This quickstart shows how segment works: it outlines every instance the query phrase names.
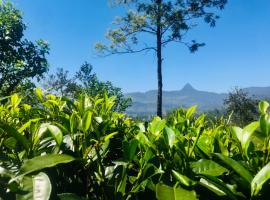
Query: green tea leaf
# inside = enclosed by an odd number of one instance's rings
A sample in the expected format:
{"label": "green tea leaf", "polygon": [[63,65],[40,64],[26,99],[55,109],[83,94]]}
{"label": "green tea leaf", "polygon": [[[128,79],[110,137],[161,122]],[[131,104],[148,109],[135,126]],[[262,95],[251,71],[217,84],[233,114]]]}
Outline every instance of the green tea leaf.
{"label": "green tea leaf", "polygon": [[202,159],[200,160],[195,162],[191,162],[190,166],[193,172],[197,174],[201,174],[215,176],[219,176],[227,172],[228,172],[228,170],[217,163],[211,160]]}
{"label": "green tea leaf", "polygon": [[264,183],[270,179],[270,162],[266,165],[256,174],[251,183],[251,192],[252,196],[254,196],[258,195],[258,194],[262,188]]}
{"label": "green tea leaf", "polygon": [[33,172],[41,170],[45,168],[53,167],[59,164],[68,163],[73,161],[76,159],[71,156],[63,154],[47,154],[47,155],[35,157],[31,159],[25,161],[19,171],[19,174],[17,175],[21,176],[32,173]]}
{"label": "green tea leaf", "polygon": [[84,131],[88,131],[89,127],[90,128],[92,117],[92,112],[90,111],[88,111],[84,114],[82,122],[82,126]]}
{"label": "green tea leaf", "polygon": [[261,130],[265,136],[268,136],[269,135],[270,127],[270,116],[267,114],[263,114],[262,116],[261,114],[260,121],[260,126]]}
{"label": "green tea leaf", "polygon": [[215,153],[214,155],[224,162],[227,165],[243,178],[245,180],[249,183],[251,183],[251,182],[253,178],[252,174],[242,165],[238,162],[230,158],[219,153]]}
{"label": "green tea leaf", "polygon": [[157,200],[197,200],[196,193],[194,190],[187,190],[180,187],[175,188],[160,183],[156,185],[156,196]]}
{"label": "green tea leaf", "polygon": [[26,150],[28,150],[30,145],[29,146],[29,142],[25,136],[20,133],[14,128],[6,124],[0,123],[0,128],[3,129],[4,132],[6,132],[6,134],[16,139],[16,141],[22,145],[25,149]]}
{"label": "green tea leaf", "polygon": [[169,127],[165,127],[164,138],[165,143],[171,148],[173,147],[175,140],[175,135],[174,131],[170,128]]}
{"label": "green tea leaf", "polygon": [[45,174],[45,173],[41,172],[39,174],[33,177],[33,200],[49,200],[52,188],[49,177]]}
{"label": "green tea leaf", "polygon": [[233,134],[237,137],[240,142],[242,147],[247,155],[248,155],[248,149],[250,142],[251,137],[255,131],[259,126],[259,123],[257,122],[253,122],[249,124],[242,129],[238,127],[233,127],[232,130]]}
{"label": "green tea leaf", "polygon": [[196,110],[197,109],[197,105],[195,105],[191,107],[187,110],[186,114],[186,118],[189,119],[193,114]]}
{"label": "green tea leaf", "polygon": [[203,178],[200,180],[199,184],[207,188],[215,193],[220,196],[223,196],[224,194],[224,192],[229,199],[237,200],[237,197],[235,195],[227,185],[221,180],[216,177],[207,175],[202,175]]}
{"label": "green tea leaf", "polygon": [[208,179],[201,178],[199,182],[199,184],[205,187],[215,193],[216,195],[221,196],[226,196],[226,193],[221,189],[214,184],[207,180]]}
{"label": "green tea leaf", "polygon": [[163,119],[162,121],[161,118],[157,117],[156,117],[151,121],[153,122],[150,122],[148,129],[150,132],[151,133],[156,136],[158,137],[161,131],[165,128],[166,122],[167,121]]}
{"label": "green tea leaf", "polygon": [[136,154],[136,150],[139,142],[138,141],[137,139],[133,139],[129,142],[128,151],[128,160],[131,160],[129,161],[133,160]]}
{"label": "green tea leaf", "polygon": [[53,125],[52,126],[51,124],[47,126],[48,129],[51,134],[59,146],[61,145],[63,140],[63,136],[62,132],[57,126]]}
{"label": "green tea leaf", "polygon": [[174,170],[172,170],[172,173],[175,178],[182,184],[189,187],[190,186],[192,186],[196,184],[197,183],[186,176],[181,174]]}
{"label": "green tea leaf", "polygon": [[269,103],[265,101],[261,101],[260,103],[259,101],[259,110],[262,114],[266,114],[267,110],[269,106]]}

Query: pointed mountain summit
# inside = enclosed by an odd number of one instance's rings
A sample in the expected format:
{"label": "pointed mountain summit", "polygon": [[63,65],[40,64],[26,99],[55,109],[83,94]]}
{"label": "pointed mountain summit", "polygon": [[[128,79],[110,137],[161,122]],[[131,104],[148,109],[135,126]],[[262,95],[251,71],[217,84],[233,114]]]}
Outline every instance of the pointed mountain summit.
{"label": "pointed mountain summit", "polygon": [[182,87],[181,92],[195,91],[196,91],[190,83],[186,83],[188,84],[185,84],[183,88]]}

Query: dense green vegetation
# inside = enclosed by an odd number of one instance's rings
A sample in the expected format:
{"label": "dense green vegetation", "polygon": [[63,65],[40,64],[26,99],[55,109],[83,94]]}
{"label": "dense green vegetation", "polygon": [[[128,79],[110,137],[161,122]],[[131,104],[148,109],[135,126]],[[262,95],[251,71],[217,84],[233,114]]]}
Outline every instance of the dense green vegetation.
{"label": "dense green vegetation", "polygon": [[74,98],[78,97],[82,94],[86,94],[91,96],[95,96],[99,94],[105,93],[109,96],[116,96],[114,110],[121,112],[125,111],[127,107],[131,105],[131,98],[125,98],[120,88],[116,87],[109,81],[104,82],[99,80],[97,76],[93,71],[93,66],[86,62],[78,70],[73,77],[68,77],[68,71],[62,68],[58,68],[56,74],[51,74],[47,76],[44,80],[43,88],[52,93],[58,95],[63,95]]}
{"label": "dense green vegetation", "polygon": [[36,89],[36,98],[38,102],[35,106],[23,104],[19,95],[13,93],[0,108],[0,153],[1,197],[5,199],[34,199],[41,195],[43,199],[67,198],[80,199],[142,199],[146,198],[163,200],[170,199],[269,199],[265,190],[269,185],[270,172],[269,123],[268,102],[260,102],[259,107],[261,115],[259,120],[251,123],[243,128],[230,126],[228,120],[222,118],[213,124],[202,115],[195,117],[196,105],[186,110],[180,109],[175,111],[165,119],[155,117],[148,123],[136,122],[122,114],[113,111],[115,102],[113,97],[102,96],[92,97],[84,95],[75,100],[43,94],[41,90]]}
{"label": "dense green vegetation", "polygon": [[[173,111],[165,118],[154,117],[150,120],[134,120],[122,113],[131,102],[123,96],[120,88],[115,87],[109,82],[101,82],[92,71],[92,66],[86,62],[72,78],[68,77],[68,72],[61,69],[54,75],[50,75],[46,80],[45,91],[35,88],[34,77],[38,80],[44,77],[48,64],[46,57],[49,52],[48,44],[44,41],[32,42],[22,37],[26,27],[22,20],[22,15],[12,4],[0,1],[0,199],[33,199],[37,200],[60,199],[89,199],[96,200],[115,199],[119,200],[136,199],[178,200],[213,199],[270,199],[268,192],[270,175],[270,115],[268,111],[269,104],[265,101],[260,102],[257,110],[258,101],[251,101],[246,94],[238,90],[227,99],[227,113],[235,112],[227,118],[195,114],[196,106],[185,109],[180,108]],[[119,53],[116,48],[126,40],[121,31],[131,36],[138,32],[143,32],[154,27],[153,35],[157,36],[157,47],[153,47],[157,53],[159,76],[161,76],[162,47],[172,41],[182,42],[182,30],[186,31],[190,29],[189,22],[181,17],[189,15],[192,19],[203,17],[208,24],[214,25],[217,16],[207,10],[211,8],[222,9],[227,0],[189,1],[193,4],[180,4],[185,1],[164,1],[160,0],[143,3],[139,1],[120,1],[120,3],[135,2],[138,13],[129,13],[126,18],[122,18],[126,29],[111,31],[111,39],[117,39],[112,47],[113,53]],[[162,97],[162,77],[159,78],[158,115],[162,115],[161,107]],[[192,41],[191,50],[196,50],[201,44]],[[136,34],[132,39],[132,44],[137,44]],[[103,46],[99,46],[104,51],[108,50]],[[161,32],[164,27],[166,32]]]}

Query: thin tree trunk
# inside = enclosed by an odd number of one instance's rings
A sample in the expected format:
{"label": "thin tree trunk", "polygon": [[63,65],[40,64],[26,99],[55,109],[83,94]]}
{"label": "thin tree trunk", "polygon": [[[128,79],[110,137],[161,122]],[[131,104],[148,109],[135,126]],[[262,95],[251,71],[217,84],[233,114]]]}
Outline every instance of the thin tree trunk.
{"label": "thin tree trunk", "polygon": [[158,11],[157,22],[156,43],[157,41],[157,75],[158,83],[157,100],[157,115],[160,117],[162,117],[162,85],[163,87],[162,80],[162,48],[161,41],[162,37],[161,28],[161,6],[162,0],[157,0]]}

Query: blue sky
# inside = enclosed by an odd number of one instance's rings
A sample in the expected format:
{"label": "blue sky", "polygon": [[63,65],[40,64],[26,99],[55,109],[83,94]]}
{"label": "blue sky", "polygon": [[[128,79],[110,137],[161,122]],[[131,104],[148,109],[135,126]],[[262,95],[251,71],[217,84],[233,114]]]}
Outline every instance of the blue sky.
{"label": "blue sky", "polygon": [[[225,9],[220,13],[221,19],[219,19],[215,28],[202,24],[190,32],[188,37],[207,44],[194,54],[190,54],[186,47],[176,44],[169,45],[164,51],[163,79],[164,90],[180,90],[186,82],[190,82],[196,89],[219,92],[227,92],[235,86],[243,87],[254,86],[270,86],[270,0],[230,0]],[[122,14],[122,10],[118,8],[113,8],[108,5],[108,0],[11,0],[23,12],[25,21],[28,27],[26,37],[31,40],[44,39],[50,43],[51,50],[48,58],[52,73],[57,67],[62,67],[74,73],[84,61],[88,61],[94,66],[94,70],[101,80],[110,80],[117,86],[122,88],[124,92],[145,91],[156,88],[156,64],[154,55],[150,53],[123,55],[118,55],[102,58],[95,56],[94,44],[98,41],[104,41],[104,34],[109,28],[114,17]]]}

